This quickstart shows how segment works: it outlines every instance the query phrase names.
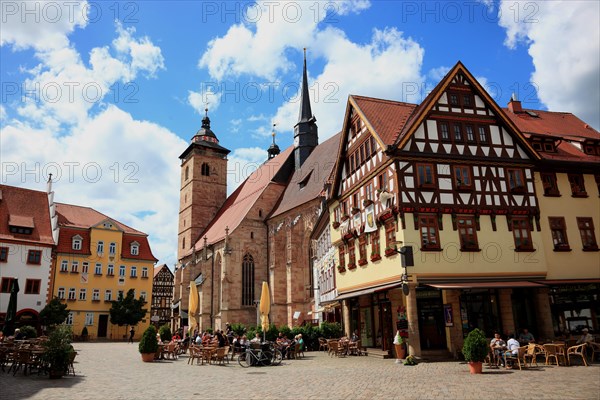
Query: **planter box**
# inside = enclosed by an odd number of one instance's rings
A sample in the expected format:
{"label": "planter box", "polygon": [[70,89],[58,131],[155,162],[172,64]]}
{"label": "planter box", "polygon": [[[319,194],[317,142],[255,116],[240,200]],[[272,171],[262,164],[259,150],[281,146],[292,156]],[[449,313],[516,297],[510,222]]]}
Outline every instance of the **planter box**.
{"label": "planter box", "polygon": [[398,254],[396,250],[394,249],[386,249],[385,251],[385,255],[386,257],[390,257],[394,255]]}
{"label": "planter box", "polygon": [[373,254],[372,256],[371,254],[370,260],[373,262],[381,260],[381,256],[378,254]]}
{"label": "planter box", "polygon": [[350,270],[356,269],[356,264],[348,264],[347,268]]}
{"label": "planter box", "polygon": [[358,260],[358,264],[359,266],[363,266],[367,264],[368,264],[368,263],[367,259],[360,259]]}

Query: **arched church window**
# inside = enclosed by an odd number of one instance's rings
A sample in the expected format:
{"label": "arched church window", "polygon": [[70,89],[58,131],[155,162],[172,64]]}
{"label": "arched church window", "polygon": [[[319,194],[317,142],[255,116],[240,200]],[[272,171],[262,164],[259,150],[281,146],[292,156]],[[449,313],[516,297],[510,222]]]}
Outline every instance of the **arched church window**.
{"label": "arched church window", "polygon": [[242,267],[242,305],[247,306],[253,305],[254,300],[254,263],[253,258],[250,254],[246,254],[243,258]]}
{"label": "arched church window", "polygon": [[185,180],[188,180],[189,178],[189,166],[186,166],[185,171]]}
{"label": "arched church window", "polygon": [[210,168],[208,164],[209,163],[203,163],[201,167],[201,174],[204,176],[210,176]]}

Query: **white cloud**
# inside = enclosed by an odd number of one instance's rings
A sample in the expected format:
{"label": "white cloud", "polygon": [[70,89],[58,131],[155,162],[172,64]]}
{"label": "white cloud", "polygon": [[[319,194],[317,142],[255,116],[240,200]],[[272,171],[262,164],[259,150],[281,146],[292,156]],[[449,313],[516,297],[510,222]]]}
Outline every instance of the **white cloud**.
{"label": "white cloud", "polygon": [[450,71],[451,67],[443,66],[442,66],[430,69],[428,73],[427,74],[428,78],[430,79],[436,84]]}
{"label": "white cloud", "polygon": [[234,150],[228,157],[228,171],[227,180],[228,194],[230,194],[253,172],[262,164],[267,160],[267,150],[257,147],[253,147],[251,148],[239,148]]}
{"label": "white cloud", "polygon": [[[600,40],[600,26],[597,21],[600,10],[600,3],[595,1],[573,1],[519,2],[503,0],[500,5],[501,15],[499,24],[506,29],[505,45],[511,49],[521,43],[527,47],[535,68],[530,81],[535,85],[539,99],[552,111],[567,111],[573,113],[597,129],[600,129],[600,117],[598,113],[600,106]],[[521,13],[515,14],[515,6]]]}
{"label": "white cloud", "polygon": [[192,106],[197,113],[204,116],[206,107],[212,112],[216,111],[221,103],[221,93],[215,92],[209,88],[203,90],[198,92],[194,91],[188,91],[188,104]]}
{"label": "white cloud", "polygon": [[67,36],[78,27],[83,28],[89,23],[87,13],[90,9],[88,1],[57,2],[44,0],[32,2],[2,1],[0,5],[2,17],[0,23],[0,46],[11,44],[15,50],[21,50],[29,48],[40,49],[55,49],[67,46],[69,42]]}

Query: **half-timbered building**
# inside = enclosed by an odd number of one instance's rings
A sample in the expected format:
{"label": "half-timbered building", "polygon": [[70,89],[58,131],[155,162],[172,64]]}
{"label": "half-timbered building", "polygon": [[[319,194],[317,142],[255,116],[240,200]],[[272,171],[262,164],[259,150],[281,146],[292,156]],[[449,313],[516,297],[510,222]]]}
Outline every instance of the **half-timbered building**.
{"label": "half-timbered building", "polygon": [[171,302],[173,297],[174,279],[174,274],[165,264],[158,266],[154,267],[153,283],[152,288],[151,318],[151,322],[158,326],[171,323]]}

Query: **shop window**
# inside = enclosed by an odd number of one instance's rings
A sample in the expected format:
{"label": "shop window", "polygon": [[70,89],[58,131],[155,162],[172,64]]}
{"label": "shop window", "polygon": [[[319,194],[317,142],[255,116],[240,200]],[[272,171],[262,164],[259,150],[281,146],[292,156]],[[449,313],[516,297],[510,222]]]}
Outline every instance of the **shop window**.
{"label": "shop window", "polygon": [[512,229],[514,240],[515,245],[515,249],[519,251],[533,251],[533,246],[531,238],[531,231],[527,217],[516,217],[512,216]]}
{"label": "shop window", "polygon": [[507,173],[508,185],[510,191],[514,193],[522,193],[525,191],[525,187],[523,175],[523,171],[520,169],[507,169]]}
{"label": "shop window", "polygon": [[417,167],[417,183],[420,188],[435,188],[435,181],[434,166],[431,164],[417,164],[416,169]]}
{"label": "shop window", "polygon": [[476,224],[474,216],[458,216],[456,222],[457,220],[457,227],[459,235],[461,250],[466,251],[478,250],[478,245],[476,231]]}
{"label": "shop window", "polygon": [[560,194],[558,187],[556,173],[545,172],[541,174],[541,178],[545,196],[559,196]]}
{"label": "shop window", "polygon": [[577,221],[583,246],[583,250],[593,251],[598,249],[598,247],[594,231],[594,227],[592,218],[584,217],[577,217]]}
{"label": "shop window", "polygon": [[551,232],[553,242],[554,250],[569,250],[569,245],[567,237],[566,228],[565,217],[549,217],[549,221]]}
{"label": "shop window", "polygon": [[421,240],[421,245],[423,250],[436,250],[440,249],[439,236],[438,226],[436,216],[432,215],[423,215],[419,217],[419,225]]}
{"label": "shop window", "polygon": [[573,197],[587,197],[587,193],[585,187],[583,176],[582,174],[568,174],[568,178],[570,183],[572,194]]}

